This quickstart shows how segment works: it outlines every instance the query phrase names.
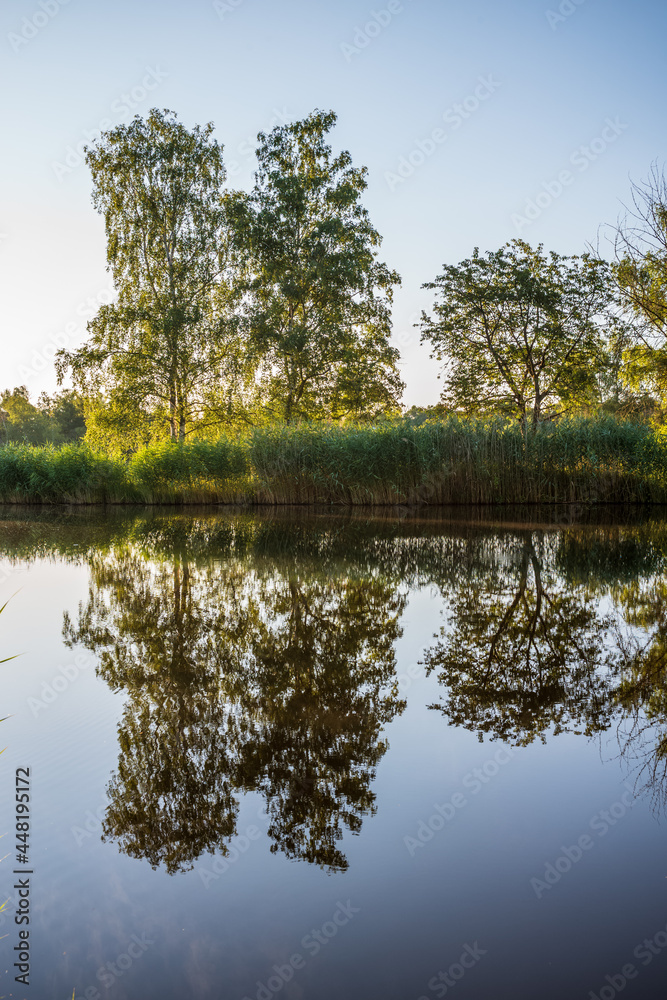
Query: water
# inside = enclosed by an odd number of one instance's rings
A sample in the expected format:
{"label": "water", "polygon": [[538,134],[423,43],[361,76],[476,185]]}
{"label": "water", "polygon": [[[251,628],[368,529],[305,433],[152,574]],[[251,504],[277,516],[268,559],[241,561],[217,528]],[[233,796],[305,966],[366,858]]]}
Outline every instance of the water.
{"label": "water", "polygon": [[[148,999],[418,1000],[425,997],[648,998],[663,996],[667,961],[667,866],[664,813],[667,784],[667,521],[659,514],[628,511],[406,512],[341,514],[141,511],[79,512],[1,509],[0,517],[0,605],[0,657],[22,654],[3,666],[2,778],[3,884],[3,996],[52,1000]],[[16,982],[17,905],[14,870],[29,871],[29,987]],[[30,771],[28,866],[20,861],[14,826],[15,772]]]}

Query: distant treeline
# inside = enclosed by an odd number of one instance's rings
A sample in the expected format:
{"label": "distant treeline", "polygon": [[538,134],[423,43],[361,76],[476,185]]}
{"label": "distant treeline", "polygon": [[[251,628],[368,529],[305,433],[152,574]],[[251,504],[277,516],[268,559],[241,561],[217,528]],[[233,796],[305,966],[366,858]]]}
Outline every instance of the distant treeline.
{"label": "distant treeline", "polygon": [[36,445],[51,444],[57,445],[79,441],[86,435],[86,425],[84,415],[84,403],[79,394],[71,390],[63,390],[51,396],[43,392],[36,403],[31,403],[26,385],[6,390],[0,395],[0,444],[17,443]]}

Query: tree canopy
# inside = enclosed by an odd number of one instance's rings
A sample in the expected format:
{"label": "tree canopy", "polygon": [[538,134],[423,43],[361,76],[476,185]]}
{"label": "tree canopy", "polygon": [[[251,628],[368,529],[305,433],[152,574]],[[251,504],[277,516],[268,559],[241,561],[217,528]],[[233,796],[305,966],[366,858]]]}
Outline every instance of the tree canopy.
{"label": "tree canopy", "polygon": [[252,277],[248,285],[246,321],[260,361],[258,379],[263,409],[271,416],[287,420],[372,414],[397,407],[403,387],[397,369],[398,351],[390,345],[392,289],[401,279],[376,257],[381,240],[359,199],[367,185],[367,168],[354,168],[349,151],[334,155],[325,138],[337,120],[333,112],[316,111],[302,121],[274,128],[269,134],[259,133],[257,181],[250,197],[246,231]]}
{"label": "tree canopy", "polygon": [[[88,324],[89,339],[80,349],[59,351],[56,368],[61,381],[69,371],[85,410],[88,442],[109,450],[132,451],[166,436],[181,443],[191,434],[219,433],[223,424],[368,419],[399,414],[403,384],[399,372],[399,351],[391,343],[391,308],[400,276],[378,257],[382,240],[361,200],[368,184],[366,167],[355,167],[348,151],[335,152],[327,139],[337,120],[336,113],[317,109],[303,119],[258,134],[256,182],[249,193],[227,190],[223,151],[210,124],[187,129],[171,111],[154,109],[106,132],[85,152],[93,181],[93,203],[105,220],[108,265],[117,294]],[[421,335],[442,367],[443,387],[440,405],[420,413],[426,419],[446,412],[519,418],[525,429],[574,410],[630,408],[649,419],[660,410],[652,391],[667,389],[667,183],[655,166],[647,183],[633,187],[633,209],[616,227],[614,264],[591,253],[566,256],[515,239],[496,250],[444,265],[441,274],[423,287],[436,293],[431,314],[421,313]]]}
{"label": "tree canopy", "polygon": [[118,296],[115,302],[103,305],[88,326],[89,340],[79,350],[58,352],[59,378],[71,370],[75,386],[86,396],[91,438],[106,446],[110,435],[133,428],[132,448],[165,435],[179,441],[207,426],[232,421],[287,420],[367,416],[398,409],[403,384],[397,371],[398,351],[390,345],[392,289],[401,279],[376,257],[381,240],[360,200],[367,185],[366,168],[354,168],[348,151],[335,155],[325,137],[337,120],[333,112],[315,111],[305,119],[258,135],[256,184],[250,194],[224,190],[225,172],[220,144],[212,137],[212,124],[187,129],[172,112],[153,109],[146,120],[139,117],[104,134],[85,154],[94,182],[93,203],[105,219],[108,264]]}
{"label": "tree canopy", "polygon": [[654,163],[646,181],[632,186],[631,204],[625,215],[615,226],[613,239],[615,258],[613,270],[618,286],[622,303],[632,317],[631,337],[626,337],[624,358],[626,379],[635,390],[651,389],[663,397],[667,390],[667,179]]}
{"label": "tree canopy", "polygon": [[543,415],[561,413],[574,406],[598,401],[598,375],[604,363],[604,329],[613,323],[614,294],[609,265],[588,255],[566,257],[555,253],[545,254],[541,245],[536,250],[517,238],[496,251],[482,256],[476,248],[472,256],[456,265],[444,265],[442,274],[424,287],[437,292],[433,316],[422,314],[422,340],[429,342],[434,356],[445,363],[442,401],[465,412],[496,411],[515,415],[535,426]]}
{"label": "tree canopy", "polygon": [[139,117],[104,134],[85,154],[94,180],[94,206],[104,216],[107,241],[107,260],[117,293],[117,301],[103,305],[88,326],[90,339],[80,350],[59,352],[58,366],[61,376],[71,367],[75,385],[89,396],[102,396],[123,423],[147,408],[165,415],[172,438],[181,440],[202,418],[210,397],[218,398],[222,386],[228,386],[231,373],[238,374],[238,359],[242,356],[233,314],[235,263],[222,184],[225,177],[221,146],[212,137],[212,124],[187,130],[171,112],[153,109],[145,121]]}
{"label": "tree canopy", "polygon": [[24,385],[16,387],[12,390],[6,389],[0,394],[0,442],[13,442],[37,445],[49,443],[62,444],[81,440],[86,432],[84,417],[84,403],[79,394],[71,390],[65,390],[50,396],[45,393],[41,394],[36,404],[31,402],[28,388]]}

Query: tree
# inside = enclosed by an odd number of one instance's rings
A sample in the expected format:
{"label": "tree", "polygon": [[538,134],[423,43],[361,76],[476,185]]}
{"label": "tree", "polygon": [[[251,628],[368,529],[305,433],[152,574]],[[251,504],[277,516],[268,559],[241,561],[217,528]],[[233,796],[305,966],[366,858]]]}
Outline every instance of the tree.
{"label": "tree", "polygon": [[164,418],[164,414],[125,397],[115,395],[110,398],[101,396],[96,397],[88,396],[85,401],[86,441],[91,448],[99,450],[108,455],[127,458],[143,447],[167,440],[171,437],[169,424]]}
{"label": "tree", "polygon": [[[389,746],[382,729],[406,707],[397,690],[395,644],[402,633],[398,621],[406,602],[392,581],[366,574],[357,580],[340,573],[332,578],[317,570],[314,577],[302,571],[254,583],[253,596],[259,611],[244,660],[236,660],[242,669],[229,673],[238,705],[243,711],[246,735],[243,753],[238,755],[237,782],[241,788],[261,792],[267,803],[272,852],[283,851],[290,859],[308,861],[331,871],[346,871],[349,863],[339,845],[346,829],[360,833],[364,816],[376,814],[374,783],[376,768]],[[258,627],[263,620],[272,624]]]}
{"label": "tree", "polygon": [[439,680],[447,690],[446,701],[430,706],[441,711],[452,723],[489,737],[526,745],[552,729],[553,735],[579,728],[590,734],[607,729],[614,706],[611,688],[601,669],[605,656],[604,636],[611,623],[599,613],[598,598],[565,583],[555,571],[555,554],[549,539],[540,532],[527,531],[509,538],[497,556],[496,568],[489,560],[467,573],[463,570],[449,597],[448,624],[442,631],[442,639],[425,653],[428,672],[437,670]]}
{"label": "tree", "polygon": [[664,395],[667,390],[667,179],[654,163],[646,182],[632,185],[631,205],[612,231],[615,259],[613,270],[623,304],[632,318],[632,337],[626,339],[624,356],[626,381],[634,388],[642,390],[648,387]]}
{"label": "tree", "polygon": [[616,666],[617,681],[616,700],[622,712],[618,735],[622,758],[635,770],[635,787],[642,792],[650,792],[655,807],[667,807],[667,675],[665,669],[667,662],[667,587],[664,581],[664,553],[658,572],[635,577],[624,586],[615,588],[614,597],[623,614],[624,630],[618,630]]}
{"label": "tree", "polygon": [[58,353],[59,378],[71,367],[75,385],[84,395],[107,398],[113,411],[130,413],[142,407],[161,414],[169,421],[170,436],[181,441],[205,412],[209,396],[216,397],[240,354],[232,306],[234,295],[233,240],[230,235],[228,204],[222,191],[225,172],[220,145],[211,136],[212,124],[188,131],[171,112],[152,109],[146,121],[139,117],[106,133],[85,153],[94,181],[93,204],[105,218],[108,269],[112,272],[118,300],[102,307],[88,326],[90,339],[79,351]]}
{"label": "tree", "polygon": [[406,706],[397,693],[395,648],[405,601],[394,580],[374,574],[350,575],[301,560],[294,570],[293,546],[272,559],[242,557],[243,529],[231,532],[220,525],[159,518],[147,525],[148,541],[142,545],[139,525],[130,525],[129,537],[88,555],[92,578],[88,601],[80,606],[76,622],[65,613],[64,634],[68,644],[83,644],[99,656],[99,676],[128,697],[119,729],[119,765],[108,786],[109,803],[102,831],[132,857],[144,857],[171,872],[186,869],[205,851],[227,853],[226,844],[235,833],[239,793],[257,790],[265,798],[273,851],[336,871],[349,866],[339,843],[346,829],[359,833],[365,816],[375,813],[374,772],[389,746],[381,731]]}
{"label": "tree", "polygon": [[372,414],[397,407],[403,387],[397,369],[398,351],[389,345],[392,286],[400,282],[399,276],[376,258],[381,239],[359,199],[367,185],[365,168],[354,168],[348,151],[334,157],[325,137],[337,120],[333,112],[316,111],[303,121],[276,127],[268,135],[260,132],[256,181],[246,218],[246,237],[253,273],[248,289],[246,318],[252,341],[261,359],[259,382],[265,413],[292,421],[299,418],[341,418],[349,415]]}
{"label": "tree", "polygon": [[30,402],[27,386],[20,386],[11,390],[5,389],[0,397],[0,407],[6,416],[2,417],[3,436],[5,440],[37,445],[60,439],[57,429],[52,425],[47,414]]}
{"label": "tree", "polygon": [[10,441],[38,445],[48,443],[61,444],[80,440],[86,432],[83,410],[83,402],[77,393],[71,390],[65,390],[52,396],[42,392],[36,405],[31,403],[27,386],[19,386],[12,390],[6,389],[0,395],[0,441]]}
{"label": "tree", "polygon": [[604,365],[603,324],[613,324],[613,285],[608,264],[589,255],[565,257],[552,252],[549,256],[517,239],[482,257],[476,247],[472,257],[456,265],[445,265],[441,276],[423,286],[438,293],[433,316],[422,313],[422,339],[431,343],[433,356],[445,363],[444,403],[469,412],[498,411],[518,415],[525,424],[530,419],[534,429],[545,412],[552,415],[597,398],[598,376]]}
{"label": "tree", "polygon": [[86,433],[86,424],[84,414],[84,401],[76,391],[70,390],[65,390],[50,396],[44,392],[40,395],[38,402],[40,410],[48,416],[56,429],[62,441],[74,441],[81,440]]}

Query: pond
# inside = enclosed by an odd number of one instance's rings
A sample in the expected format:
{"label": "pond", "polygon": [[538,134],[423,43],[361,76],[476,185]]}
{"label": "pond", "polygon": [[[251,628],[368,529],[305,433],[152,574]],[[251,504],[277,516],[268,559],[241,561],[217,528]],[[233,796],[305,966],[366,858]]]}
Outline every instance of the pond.
{"label": "pond", "polygon": [[6,997],[75,1000],[340,1000],[508,997],[654,998],[663,995],[667,963],[667,858],[664,813],[667,796],[667,514],[621,508],[331,511],[202,509],[52,510],[4,507],[0,514],[0,636],[0,658],[20,653],[2,666],[2,828],[4,991]]}

